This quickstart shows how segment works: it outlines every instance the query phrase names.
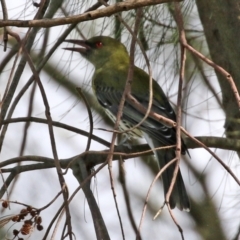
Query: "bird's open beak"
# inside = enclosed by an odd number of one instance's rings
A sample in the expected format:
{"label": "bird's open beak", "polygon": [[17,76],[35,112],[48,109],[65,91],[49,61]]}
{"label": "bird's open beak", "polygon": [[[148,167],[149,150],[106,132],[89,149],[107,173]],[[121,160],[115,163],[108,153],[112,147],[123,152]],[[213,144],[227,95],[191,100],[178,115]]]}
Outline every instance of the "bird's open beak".
{"label": "bird's open beak", "polygon": [[87,51],[91,49],[91,47],[87,44],[85,40],[78,40],[71,39],[67,40],[64,40],[64,42],[72,43],[78,45],[82,47],[70,48],[62,48],[66,50],[78,52],[82,54],[86,53]]}

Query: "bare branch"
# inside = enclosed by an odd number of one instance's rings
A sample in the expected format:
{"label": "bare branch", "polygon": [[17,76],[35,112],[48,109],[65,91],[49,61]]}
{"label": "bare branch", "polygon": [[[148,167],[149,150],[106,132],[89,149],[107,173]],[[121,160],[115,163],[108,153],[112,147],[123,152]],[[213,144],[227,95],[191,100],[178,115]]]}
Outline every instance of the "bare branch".
{"label": "bare branch", "polygon": [[[103,17],[107,17],[122,11],[128,11],[132,9],[136,9],[142,7],[160,4],[162,3],[166,3],[173,2],[173,0],[140,0],[136,1],[132,0],[133,1],[126,1],[118,3],[115,4],[105,8],[92,11],[78,15],[70,17],[58,18],[53,19],[33,20],[16,20],[0,21],[0,27],[9,26],[24,27],[22,28],[29,27],[39,27],[46,28],[56,26],[69,24],[78,23],[85,21],[88,21],[96,19]],[[176,0],[179,1],[183,1],[181,0]]]}

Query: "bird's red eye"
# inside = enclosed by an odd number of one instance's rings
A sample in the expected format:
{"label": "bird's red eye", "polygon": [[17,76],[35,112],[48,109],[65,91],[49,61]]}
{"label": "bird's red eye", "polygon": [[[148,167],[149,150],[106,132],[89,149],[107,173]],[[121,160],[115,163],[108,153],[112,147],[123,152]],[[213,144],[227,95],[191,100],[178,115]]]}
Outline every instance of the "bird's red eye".
{"label": "bird's red eye", "polygon": [[95,43],[97,44],[95,44],[97,48],[101,48],[103,45],[101,41],[97,42]]}

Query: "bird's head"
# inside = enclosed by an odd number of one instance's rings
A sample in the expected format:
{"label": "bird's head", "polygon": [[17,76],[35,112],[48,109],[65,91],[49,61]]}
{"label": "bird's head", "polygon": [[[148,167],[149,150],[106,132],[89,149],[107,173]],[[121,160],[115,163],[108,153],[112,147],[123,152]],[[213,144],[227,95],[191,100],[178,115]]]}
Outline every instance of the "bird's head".
{"label": "bird's head", "polygon": [[129,58],[128,52],[123,44],[115,39],[105,36],[97,36],[86,40],[65,40],[65,42],[73,43],[74,44],[80,46],[80,47],[65,48],[63,49],[78,52],[85,58],[95,66],[96,68],[102,66],[105,62],[110,62],[114,63],[115,61],[119,63],[121,60],[126,62]]}

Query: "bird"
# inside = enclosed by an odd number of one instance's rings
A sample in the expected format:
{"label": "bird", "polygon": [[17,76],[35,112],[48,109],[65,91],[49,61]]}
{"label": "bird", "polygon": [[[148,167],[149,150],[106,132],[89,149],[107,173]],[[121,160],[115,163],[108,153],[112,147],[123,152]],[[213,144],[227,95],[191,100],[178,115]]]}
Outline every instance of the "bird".
{"label": "bird", "polygon": [[[89,62],[94,65],[95,69],[92,79],[92,85],[93,91],[99,103],[113,122],[115,122],[118,112],[119,106],[125,87],[128,75],[130,61],[130,57],[126,47],[119,41],[108,36],[96,36],[87,40],[71,39],[64,40],[69,43],[77,45],[77,47],[68,47],[63,49],[78,53]],[[150,148],[164,147],[176,144],[176,129],[173,127],[158,121],[149,115],[139,126],[128,133],[129,138],[136,137],[144,137]],[[140,68],[134,65],[133,68],[133,77],[131,85],[131,94],[143,107],[148,108],[149,100],[149,74]],[[176,115],[164,92],[156,80],[152,79],[152,86],[153,94],[151,111],[168,118],[176,122]],[[180,170],[179,169],[174,187],[169,200],[169,204],[172,210],[176,206],[181,210],[190,211],[190,203]],[[122,114],[119,126],[119,130],[124,131],[131,128],[140,122],[143,118],[145,114],[136,109],[131,102],[126,99],[122,110]],[[176,157],[175,148],[167,148],[159,150],[153,150],[158,162],[159,167],[162,168],[170,161]],[[166,203],[166,195],[169,189],[175,168],[175,164],[171,164],[162,174],[162,178],[165,198]],[[185,155],[189,151],[181,138],[181,154]]]}

